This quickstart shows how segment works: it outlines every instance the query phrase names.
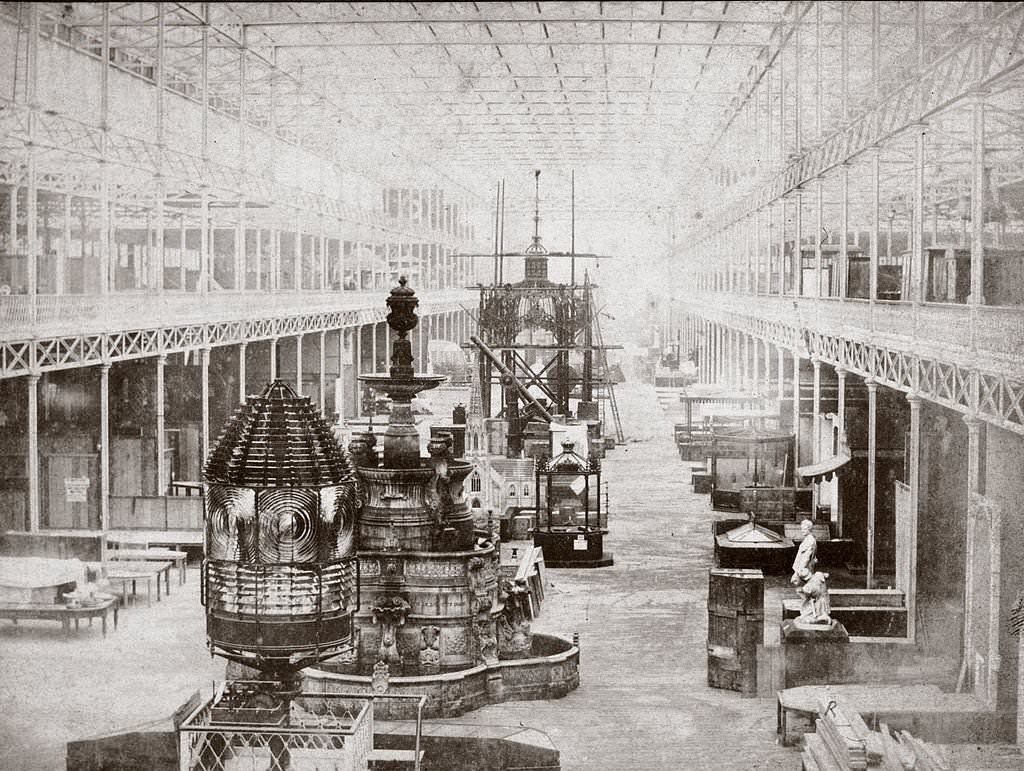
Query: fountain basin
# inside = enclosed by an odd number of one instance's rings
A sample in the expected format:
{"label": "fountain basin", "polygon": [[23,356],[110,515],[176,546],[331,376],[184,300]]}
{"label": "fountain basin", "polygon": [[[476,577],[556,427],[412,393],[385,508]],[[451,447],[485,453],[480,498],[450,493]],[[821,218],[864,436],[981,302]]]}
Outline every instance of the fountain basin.
{"label": "fountain basin", "polygon": [[[563,638],[553,635],[533,634],[532,657],[503,660],[459,670],[429,675],[389,678],[386,694],[410,694],[428,696],[423,716],[431,718],[455,717],[486,705],[516,700],[535,700],[560,698],[579,687],[579,648]],[[317,668],[308,668],[302,671],[304,691],[325,693],[374,693],[371,674],[351,674],[333,671],[330,663],[326,662]],[[375,718],[390,720],[416,719],[416,702],[382,699],[375,703]]]}

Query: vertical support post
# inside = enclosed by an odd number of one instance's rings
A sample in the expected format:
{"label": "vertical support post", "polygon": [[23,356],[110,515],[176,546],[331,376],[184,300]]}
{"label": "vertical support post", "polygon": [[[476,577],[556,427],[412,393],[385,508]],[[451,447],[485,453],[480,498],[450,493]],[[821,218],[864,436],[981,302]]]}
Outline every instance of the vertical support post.
{"label": "vertical support post", "polygon": [[791,263],[791,281],[793,294],[799,296],[801,292],[802,250],[803,222],[803,192],[798,188],[795,194],[794,234]]}
{"label": "vertical support post", "polygon": [[18,186],[12,183],[9,187],[8,212],[8,242],[12,251],[17,252],[19,251],[17,244],[18,206]]}
{"label": "vertical support post", "polygon": [[[838,382],[837,389],[837,418],[840,431],[845,435],[846,391],[846,381],[847,371],[839,366],[835,370]],[[843,537],[843,516],[842,495],[837,493],[835,517],[837,537]]]}
{"label": "vertical support post", "polygon": [[983,305],[985,301],[984,294],[984,201],[985,173],[984,166],[985,144],[985,94],[981,92],[975,95],[971,110],[971,194],[970,293],[967,301],[973,306]]}
{"label": "vertical support post", "polygon": [[247,376],[246,365],[247,343],[243,341],[239,344],[238,389],[238,401],[240,405],[245,403],[247,388]]}
{"label": "vertical support post", "polygon": [[100,366],[100,478],[99,482],[100,508],[100,530],[104,532],[109,529],[110,448],[110,438],[109,425],[110,421],[109,406],[109,374],[111,366],[108,362]]}
{"label": "vertical support post", "polygon": [[786,293],[785,247],[787,204],[785,197],[779,200],[780,208],[779,240],[778,244],[779,254],[778,268],[779,274],[779,295],[783,297]]}
{"label": "vertical support post", "polygon": [[801,439],[800,410],[800,353],[794,350],[792,354],[793,365],[792,370],[792,386],[793,404],[792,409],[794,440],[794,452],[793,463],[794,469],[800,465],[801,457],[800,449]]}
{"label": "vertical support post", "polygon": [[912,392],[906,396],[910,405],[909,460],[909,467],[907,471],[907,480],[910,498],[908,515],[909,519],[905,529],[908,536],[908,571],[907,586],[901,587],[905,593],[907,609],[907,636],[910,641],[916,641],[916,587],[917,565],[917,530],[920,500],[921,413],[922,400],[916,393]]}
{"label": "vertical support post", "polygon": [[[820,177],[816,180],[815,227],[814,245],[815,263],[815,287],[813,296],[818,298],[828,296],[828,288],[822,286],[823,272],[822,239],[824,228],[824,180]],[[818,12],[820,13],[820,6]]]}
{"label": "vertical support post", "polygon": [[751,347],[749,334],[741,333],[741,387],[745,390],[753,390],[753,381],[750,370],[750,349]]}
{"label": "vertical support post", "polygon": [[[964,603],[963,657],[957,690],[958,691],[973,671],[975,655],[975,584],[978,578],[975,563],[975,556],[978,526],[976,510],[968,504],[965,544]],[[981,433],[983,422],[974,415],[968,414],[962,417],[968,429],[967,468],[967,493],[969,501],[972,493],[981,493]],[[977,689],[978,683],[973,684]]]}
{"label": "vertical support post", "polygon": [[295,390],[298,395],[303,395],[303,388],[302,390],[303,381],[302,375],[303,369],[303,334],[296,335],[295,364],[296,369],[295,378]]}
{"label": "vertical support post", "polygon": [[27,455],[26,459],[28,488],[28,531],[34,533],[40,531],[40,484],[38,438],[38,383],[40,378],[39,374],[31,374],[26,378],[27,384],[28,410],[27,415]]}
{"label": "vertical support post", "polygon": [[785,396],[784,388],[785,384],[785,353],[783,348],[780,344],[777,348],[777,396],[780,403],[784,400]]}
{"label": "vertical support post", "polygon": [[760,341],[753,337],[751,338],[752,370],[752,386],[754,393],[759,395],[762,393],[763,381],[761,374],[760,353]]}
{"label": "vertical support post", "polygon": [[234,289],[244,293],[247,289],[247,265],[246,242],[246,210],[244,201],[237,204],[237,220],[234,241],[235,252],[234,259]]}
{"label": "vertical support post", "polygon": [[160,354],[157,358],[155,403],[156,407],[156,433],[157,455],[156,486],[156,495],[161,496],[166,495],[169,482],[166,476],[166,423],[165,367],[167,360],[166,354]]}
{"label": "vertical support post", "polygon": [[58,295],[64,294],[66,290],[65,279],[67,261],[70,257],[70,248],[72,232],[71,222],[72,218],[72,194],[64,194],[63,199],[63,207],[61,248],[57,252],[57,258],[55,266],[55,277],[54,292]]}
{"label": "vertical support post", "polygon": [[[821,460],[821,423],[820,419],[821,407],[821,360],[816,356],[811,358],[813,373],[811,454],[810,462],[815,463]],[[820,481],[813,481],[812,486],[812,511],[816,518],[819,503]]]}
{"label": "vertical support post", "polygon": [[[841,238],[839,248],[839,256],[838,265],[833,269],[838,269],[838,277],[832,281],[841,302],[848,297],[848,282],[849,268],[848,253],[849,231],[849,164],[841,164],[840,183],[840,224]],[[846,5],[844,1],[843,7],[845,15]],[[844,92],[844,101],[846,96]]]}
{"label": "vertical support post", "polygon": [[209,195],[207,189],[203,187],[200,194],[200,265],[198,281],[198,290],[200,294],[205,294],[209,291],[211,269],[210,264],[210,229],[209,206]]}
{"label": "vertical support post", "polygon": [[294,246],[293,259],[293,287],[296,292],[302,292],[304,289],[304,273],[303,240],[302,225],[300,215],[297,213],[295,217],[293,242]]}
{"label": "vertical support post", "polygon": [[269,363],[270,377],[271,381],[278,379],[277,364],[277,354],[278,338],[270,338],[269,345]]}
{"label": "vertical support post", "polygon": [[205,463],[210,451],[210,380],[209,375],[211,352],[210,347],[205,347],[200,350],[201,372],[202,431],[201,440],[201,449],[200,470]]}
{"label": "vertical support post", "polygon": [[354,359],[353,387],[355,396],[354,401],[354,416],[357,418],[362,416],[362,409],[361,386],[358,378],[361,372],[362,342],[362,326],[356,326],[353,331],[354,351]]}
{"label": "vertical support post", "polygon": [[27,236],[26,253],[27,283],[26,287],[34,312],[38,291],[39,245],[38,230],[37,148],[34,140],[37,130],[39,105],[37,99],[39,28],[40,5],[32,3],[27,6],[28,22],[27,53],[26,57],[27,71],[26,95],[29,107],[29,145],[27,149]]}
{"label": "vertical support post", "polygon": [[870,150],[871,160],[871,198],[872,228],[870,236],[869,269],[869,302],[873,304],[877,298],[878,271],[880,234],[880,149],[876,147]]}
{"label": "vertical support post", "polygon": [[99,215],[99,289],[101,296],[110,292],[111,259],[109,193],[110,186],[109,141],[109,112],[110,38],[111,34],[110,21],[110,3],[102,4],[100,111],[101,142]]}
{"label": "vertical support post", "polygon": [[370,344],[371,361],[370,372],[374,373],[379,371],[378,362],[378,345],[377,341],[378,335],[378,326],[377,322],[370,325],[371,336]]}
{"label": "vertical support post", "polygon": [[926,278],[924,239],[925,195],[925,148],[926,128],[924,124],[919,124],[915,130],[914,179],[913,208],[911,223],[911,253],[910,266],[912,286],[910,299],[914,302],[923,302],[926,296],[924,282]]}
{"label": "vertical support post", "polygon": [[201,156],[204,161],[208,159],[209,137],[209,8],[205,3],[202,7],[204,22],[201,27],[200,50],[200,91],[201,113]]}
{"label": "vertical support post", "polygon": [[[335,412],[337,416],[337,423],[340,425],[344,423],[345,417],[345,379],[346,347],[345,342],[346,330],[342,328],[337,330],[338,375],[335,381]],[[343,249],[343,242],[339,241],[339,249]]]}
{"label": "vertical support post", "polygon": [[320,215],[318,220],[319,224],[319,283],[318,288],[322,291],[326,291],[328,284],[328,241],[325,232],[323,215]]}
{"label": "vertical support post", "polygon": [[319,334],[319,407],[322,414],[325,414],[326,400],[326,330],[321,330]]}
{"label": "vertical support post", "polygon": [[[159,152],[159,160],[160,168],[155,183],[156,204],[155,209],[155,243],[151,251],[147,240],[147,250],[150,254],[150,287],[162,294],[164,289],[165,248],[164,244],[166,183],[165,178],[165,103],[166,63],[166,5],[160,1],[157,5],[157,46],[155,68],[156,106],[156,142]],[[162,442],[162,438],[158,436],[158,447]]]}
{"label": "vertical support post", "polygon": [[867,477],[867,563],[866,588],[871,589],[874,585],[875,561],[875,532],[876,498],[877,409],[877,394],[878,384],[873,378],[866,378],[865,383],[868,393],[868,436]]}

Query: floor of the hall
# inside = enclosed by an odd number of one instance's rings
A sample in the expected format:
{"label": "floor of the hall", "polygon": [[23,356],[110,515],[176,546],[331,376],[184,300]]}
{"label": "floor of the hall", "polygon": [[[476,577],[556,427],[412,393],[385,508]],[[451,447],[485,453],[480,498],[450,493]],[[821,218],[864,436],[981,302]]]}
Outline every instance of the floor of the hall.
{"label": "floor of the hall", "polygon": [[[604,481],[609,487],[612,510],[606,548],[615,554],[615,566],[596,570],[549,570],[545,603],[534,629],[569,636],[578,631],[581,642],[581,686],[565,698],[547,702],[514,702],[486,707],[448,722],[466,724],[527,725],[546,733],[561,752],[562,769],[799,769],[799,752],[775,745],[775,700],[712,689],[706,685],[707,572],[712,560],[708,497],[693,494],[672,442],[672,422],[659,410],[653,388],[627,385],[619,389],[619,404],[629,443],[610,452],[604,463]],[[97,629],[63,640],[59,625],[40,622],[0,623],[0,665],[4,674],[5,707],[0,718],[0,769],[56,769],[64,767],[64,742],[129,727],[170,712],[194,690],[223,675],[224,665],[207,655],[198,588],[198,572],[192,569],[186,586],[172,585],[171,596],[147,609],[144,604],[122,611],[119,630],[102,639]]]}

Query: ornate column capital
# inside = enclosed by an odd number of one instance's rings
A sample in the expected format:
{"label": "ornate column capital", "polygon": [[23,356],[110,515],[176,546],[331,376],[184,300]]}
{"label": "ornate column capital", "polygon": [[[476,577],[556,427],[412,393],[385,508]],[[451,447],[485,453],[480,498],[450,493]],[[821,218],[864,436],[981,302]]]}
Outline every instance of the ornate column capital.
{"label": "ornate column capital", "polygon": [[977,433],[979,430],[983,421],[974,414],[970,413],[962,415],[962,420],[967,426],[969,433]]}

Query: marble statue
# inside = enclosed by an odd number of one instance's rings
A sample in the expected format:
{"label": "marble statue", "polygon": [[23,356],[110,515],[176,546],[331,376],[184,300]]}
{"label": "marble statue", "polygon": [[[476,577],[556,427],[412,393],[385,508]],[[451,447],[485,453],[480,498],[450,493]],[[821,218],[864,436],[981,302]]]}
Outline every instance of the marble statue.
{"label": "marble statue", "polygon": [[814,570],[804,584],[797,588],[797,593],[802,597],[801,611],[797,621],[808,624],[831,624],[830,609],[830,602],[827,583],[829,574],[820,571]]}
{"label": "marble statue", "polygon": [[808,519],[804,519],[801,523],[801,532],[803,539],[800,544],[792,566],[793,574],[791,578],[791,583],[798,587],[812,576],[813,565],[816,561],[817,541],[813,533],[813,523]]}

